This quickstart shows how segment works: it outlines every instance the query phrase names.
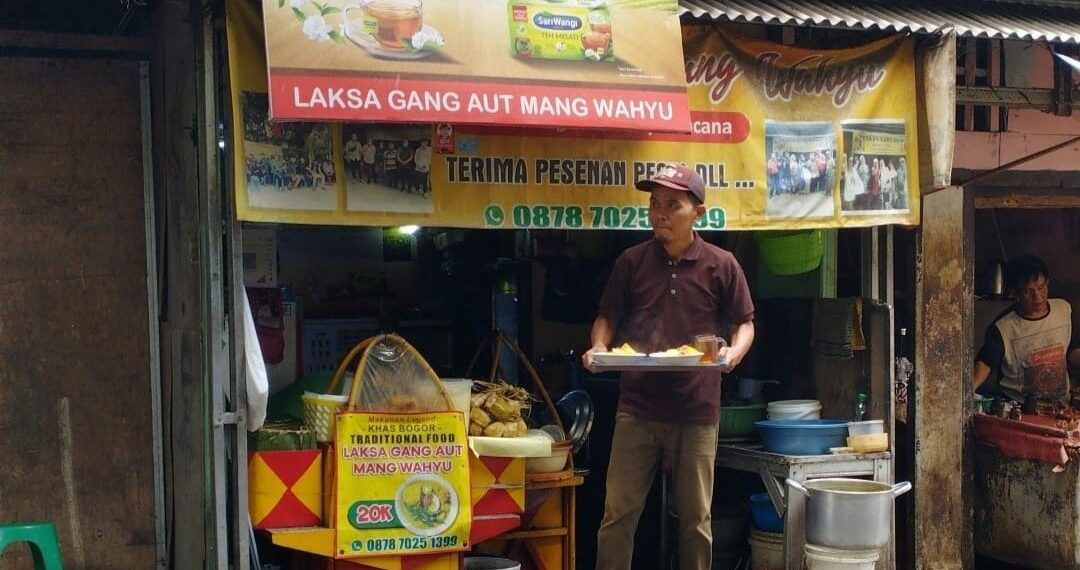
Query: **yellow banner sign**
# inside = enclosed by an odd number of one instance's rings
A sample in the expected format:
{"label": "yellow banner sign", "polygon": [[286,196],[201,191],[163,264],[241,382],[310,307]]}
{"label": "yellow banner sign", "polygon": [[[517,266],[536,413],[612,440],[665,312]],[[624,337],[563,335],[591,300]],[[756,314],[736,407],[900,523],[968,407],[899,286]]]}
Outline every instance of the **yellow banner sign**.
{"label": "yellow banner sign", "polygon": [[[716,26],[682,26],[692,133],[538,129],[487,125],[342,123],[280,123],[269,120],[261,32],[257,13],[244,14],[240,3],[230,2],[229,30],[236,154],[236,204],[239,218],[246,221],[381,226],[410,224],[474,228],[593,229],[648,229],[647,195],[634,189],[635,182],[651,175],[666,161],[693,164],[707,182],[707,213],[698,222],[698,229],[783,229],[918,224],[919,206],[917,119],[913,39],[896,36],[853,49],[815,51],[732,37]],[[545,114],[568,115],[585,112],[573,98],[540,101]]]}
{"label": "yellow banner sign", "polygon": [[337,551],[341,557],[384,556],[467,550],[472,518],[467,449],[467,436],[461,414],[453,412],[414,414],[385,414],[358,412],[337,415],[335,455],[337,477],[335,526],[337,533]]}
{"label": "yellow banner sign", "polygon": [[858,130],[852,132],[852,153],[856,155],[874,155],[905,156],[905,136],[879,132],[873,132]]}

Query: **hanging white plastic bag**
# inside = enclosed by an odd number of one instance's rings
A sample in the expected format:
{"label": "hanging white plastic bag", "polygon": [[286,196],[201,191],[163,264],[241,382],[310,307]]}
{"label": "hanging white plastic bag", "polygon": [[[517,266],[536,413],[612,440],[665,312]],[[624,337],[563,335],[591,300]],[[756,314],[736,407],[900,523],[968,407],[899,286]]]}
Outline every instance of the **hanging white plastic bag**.
{"label": "hanging white plastic bag", "polygon": [[247,405],[247,427],[249,431],[256,431],[262,427],[266,416],[269,393],[269,381],[250,304],[246,293],[244,299],[244,335]]}

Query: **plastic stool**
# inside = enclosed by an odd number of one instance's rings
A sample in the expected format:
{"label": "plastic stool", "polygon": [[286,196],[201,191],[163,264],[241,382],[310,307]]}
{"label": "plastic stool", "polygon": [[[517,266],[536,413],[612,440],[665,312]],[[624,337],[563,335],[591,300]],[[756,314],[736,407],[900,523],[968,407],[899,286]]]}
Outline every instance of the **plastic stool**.
{"label": "plastic stool", "polygon": [[33,557],[35,570],[62,570],[63,566],[59,543],[54,524],[46,522],[0,524],[0,556],[8,545],[19,542],[28,542]]}

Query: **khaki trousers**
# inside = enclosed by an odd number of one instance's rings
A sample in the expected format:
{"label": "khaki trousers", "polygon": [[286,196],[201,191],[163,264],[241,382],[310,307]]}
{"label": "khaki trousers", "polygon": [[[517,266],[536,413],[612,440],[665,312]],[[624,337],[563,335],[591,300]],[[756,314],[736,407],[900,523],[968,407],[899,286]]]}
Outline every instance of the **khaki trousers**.
{"label": "khaki trousers", "polygon": [[670,458],[677,513],[679,517],[678,537],[680,570],[710,570],[712,558],[711,510],[718,425],[679,425],[641,420],[620,412],[617,417],[607,475],[604,516],[598,534],[596,570],[630,570],[635,532],[649,491],[664,455]]}

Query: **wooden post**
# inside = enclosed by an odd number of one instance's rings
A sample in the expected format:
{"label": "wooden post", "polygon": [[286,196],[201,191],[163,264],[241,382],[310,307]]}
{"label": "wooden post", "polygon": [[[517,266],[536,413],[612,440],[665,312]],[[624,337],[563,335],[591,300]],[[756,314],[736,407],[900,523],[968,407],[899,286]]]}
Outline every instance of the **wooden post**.
{"label": "wooden post", "polygon": [[967,446],[971,420],[973,341],[973,233],[974,211],[973,193],[961,187],[950,187],[923,198],[916,273],[916,374],[914,394],[915,458],[913,476],[914,541],[916,568],[939,570],[972,568],[973,562],[971,502],[969,497],[971,472]]}

